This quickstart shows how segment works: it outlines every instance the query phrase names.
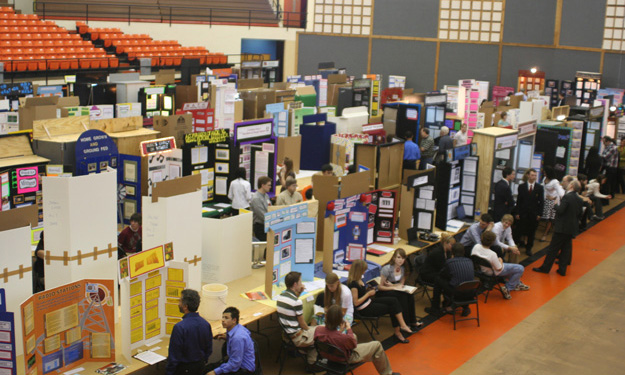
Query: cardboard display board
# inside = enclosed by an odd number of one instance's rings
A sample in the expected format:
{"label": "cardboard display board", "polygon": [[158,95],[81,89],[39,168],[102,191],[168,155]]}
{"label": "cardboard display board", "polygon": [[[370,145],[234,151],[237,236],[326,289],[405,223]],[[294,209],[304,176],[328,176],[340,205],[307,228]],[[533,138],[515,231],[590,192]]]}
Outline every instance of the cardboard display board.
{"label": "cardboard display board", "polygon": [[314,281],[314,274],[316,223],[316,219],[308,217],[308,207],[307,203],[303,203],[266,213],[265,218],[265,229],[267,233],[267,249],[265,283],[265,291],[270,298],[277,296],[278,285],[283,284],[285,276],[292,271],[301,272],[303,281]]}
{"label": "cardboard display board", "polygon": [[[148,343],[170,334],[174,326],[182,317],[178,305],[182,290],[189,287],[188,276],[189,264],[182,262],[170,261],[174,254],[170,242],[130,256],[119,261],[120,280],[121,322],[122,343],[121,352],[127,361],[130,361],[134,351]],[[148,265],[152,266],[153,270],[144,272],[140,271],[149,269]],[[133,270],[138,271],[134,275]]]}
{"label": "cardboard display board", "polygon": [[385,117],[386,119],[386,114],[387,108],[391,108],[396,111],[391,110],[390,117],[394,117],[395,125],[393,129],[390,123],[387,127],[385,119],[385,129],[389,135],[393,135],[399,138],[405,138],[406,131],[411,131],[415,136],[419,134],[420,127],[421,111],[422,111],[421,104],[395,103],[389,103],[384,106]]}
{"label": "cardboard display board", "polygon": [[89,130],[82,133],[79,137],[76,143],[76,154],[75,158],[76,162],[76,166],[75,175],[79,176],[94,173],[100,173],[108,170],[108,167],[117,168],[118,162],[118,154],[116,145],[110,137],[102,131],[98,130]]}
{"label": "cardboard display board", "polygon": [[[512,192],[516,199],[519,184],[523,183],[522,179],[523,175],[528,168],[533,168],[532,164],[534,153],[535,138],[537,129],[537,121],[530,121],[528,122],[519,124],[517,127],[518,132],[518,140],[514,160],[514,167],[516,174]],[[537,173],[540,171],[537,168]]]}
{"label": "cardboard display board", "polygon": [[198,103],[185,103],[182,108],[176,113],[178,114],[190,113],[192,117],[193,132],[203,132],[210,131],[214,129],[214,120],[215,110],[209,107],[209,102],[200,102]]}
{"label": "cardboard display board", "polygon": [[404,146],[403,142],[396,142],[392,143],[387,143],[379,145],[365,144],[355,144],[355,163],[359,171],[365,170],[369,171],[372,187],[379,189],[390,189],[397,188],[401,184],[402,168]]}
{"label": "cardboard display board", "polygon": [[244,260],[250,260],[253,234],[252,229],[252,213],[241,213],[238,215],[220,219],[214,218],[202,218],[202,272],[201,277],[202,283],[226,283],[246,277],[251,275],[250,263]]}
{"label": "cardboard display board", "polygon": [[270,103],[265,106],[265,113],[272,116],[274,120],[274,125],[273,134],[277,137],[285,137],[289,135],[289,115],[288,111],[283,103]]}
{"label": "cardboard display board", "polygon": [[108,172],[75,177],[43,177],[43,205],[45,236],[45,284],[47,289],[85,278],[115,279],[117,258],[117,195],[117,173]]}
{"label": "cardboard display board", "polygon": [[330,141],[332,134],[336,134],[336,124],[331,122],[327,121],[327,114],[318,114],[316,115],[304,116],[302,125],[300,127],[300,133],[302,136],[301,161],[301,168],[305,170],[320,170],[323,165],[329,163],[330,159]]}
{"label": "cardboard display board", "polygon": [[434,228],[436,200],[435,181],[436,168],[422,171],[408,178],[408,189],[414,189],[414,198],[412,206],[412,223],[411,228],[415,228],[419,231],[433,231]]}
{"label": "cardboard display board", "polygon": [[5,289],[0,288],[0,368],[0,373],[7,374],[16,374],[17,370],[16,354],[15,325],[14,312],[8,312],[7,309],[5,294]]}
{"label": "cardboard display board", "polygon": [[184,142],[182,146],[183,160],[183,176],[199,174],[201,179],[202,202],[208,202],[214,200],[218,202],[228,202],[227,193],[223,191],[223,187],[224,182],[220,182],[220,194],[215,196],[215,180],[225,181],[226,186],[229,186],[238,165],[235,155],[235,149],[229,135],[228,131],[224,129],[220,129],[207,132],[199,132],[186,134],[184,138]]}
{"label": "cardboard display board", "polygon": [[185,134],[192,133],[193,131],[193,119],[191,114],[181,114],[183,115],[161,116],[154,116],[153,126],[155,131],[160,131],[160,137],[174,137],[177,145],[183,145]]}
{"label": "cardboard display board", "polygon": [[354,145],[357,144],[369,143],[369,136],[361,134],[345,133],[340,133],[331,135],[331,148],[330,161],[331,163],[339,166],[342,170],[347,168],[354,163],[355,158],[354,151]]}
{"label": "cardboard display board", "polygon": [[142,195],[151,195],[154,185],[160,182],[171,180],[182,177],[183,167],[183,159],[182,150],[176,148],[174,137],[168,137],[147,141],[141,142],[142,167],[141,169],[142,173],[141,177],[144,184],[142,184]]}
{"label": "cardboard display board", "polygon": [[116,303],[115,282],[109,279],[82,279],[82,280],[54,288],[48,288],[43,292],[37,293],[20,305],[23,327],[25,374],[42,374],[67,371],[85,362],[110,362],[115,360],[115,307]]}
{"label": "cardboard display board", "polygon": [[324,255],[323,268],[326,273],[331,272],[334,264],[350,264],[355,260],[359,259],[366,260],[366,254],[368,239],[368,232],[369,210],[366,205],[367,196],[359,194],[336,200],[329,203],[324,222],[325,229],[324,236],[324,244],[332,244],[328,247],[324,246]]}
{"label": "cardboard display board", "polygon": [[398,208],[398,195],[396,190],[377,190],[367,194],[368,210],[369,210],[368,219],[367,245],[376,242],[389,244],[393,244],[394,240],[394,231],[397,218]]}
{"label": "cardboard display board", "polygon": [[300,169],[300,161],[302,142],[302,137],[298,135],[299,136],[279,137],[278,140],[278,146],[277,159],[278,163],[282,163],[285,157],[289,157],[293,162],[293,168],[296,173],[299,173]]}
{"label": "cardboard display board", "polygon": [[[272,191],[268,193],[271,197],[275,195],[275,185],[277,169],[277,140],[273,133],[273,119],[266,119],[264,120],[249,121],[235,124],[234,139],[235,145],[237,149],[239,159],[238,166],[246,169],[247,179],[251,183],[252,191],[256,190],[258,178],[265,176],[269,177],[273,180]],[[216,194],[220,194],[219,187],[216,185]],[[227,195],[227,187],[225,187],[225,194]]]}

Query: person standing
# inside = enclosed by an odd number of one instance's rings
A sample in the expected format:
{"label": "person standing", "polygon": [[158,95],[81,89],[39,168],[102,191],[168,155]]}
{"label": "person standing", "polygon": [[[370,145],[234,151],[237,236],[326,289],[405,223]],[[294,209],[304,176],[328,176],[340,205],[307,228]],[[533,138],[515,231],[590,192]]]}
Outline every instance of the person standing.
{"label": "person standing", "polygon": [[403,169],[416,170],[418,167],[419,160],[421,157],[419,146],[414,142],[414,134],[410,131],[406,131],[405,136],[406,141],[404,143]]}
{"label": "person standing", "polygon": [[223,311],[222,318],[222,327],[226,329],[228,333],[217,335],[216,339],[226,339],[226,357],[216,364],[212,364],[206,369],[211,372],[205,375],[250,375],[254,373],[256,367],[255,362],[255,350],[250,331],[245,327],[239,324],[240,314],[239,310],[235,307],[228,307]]}
{"label": "person standing", "polygon": [[538,226],[539,221],[543,212],[544,200],[544,190],[541,184],[537,183],[537,172],[533,169],[528,169],[525,175],[527,180],[519,186],[515,210],[515,214],[517,221],[520,235],[527,237],[525,251],[528,256],[531,256],[535,238],[535,234]]}
{"label": "person standing", "polygon": [[620,139],[620,144],[618,148],[619,154],[619,161],[617,173],[617,179],[620,190],[619,188],[620,193],[625,193],[625,137]]}
{"label": "person standing", "polygon": [[558,95],[558,99],[556,107],[558,107],[566,105],[565,97],[565,93],[564,91],[560,91]]}
{"label": "person standing", "polygon": [[514,182],[515,175],[514,170],[510,167],[505,167],[502,173],[502,179],[495,184],[494,193],[494,197],[493,218],[495,222],[500,221],[503,215],[511,213],[515,203],[513,197],[510,185],[513,180]]}
{"label": "person standing", "polygon": [[169,350],[166,368],[166,375],[197,375],[205,373],[205,365],[212,352],[212,342],[213,338],[212,331],[210,324],[196,312],[200,304],[200,297],[197,291],[190,289],[186,289],[181,292],[181,296],[179,302],[179,309],[183,316],[182,320],[175,324],[172,330],[169,345]]}
{"label": "person standing", "polygon": [[[326,343],[337,347],[343,351],[346,355],[349,363],[367,362],[372,361],[379,375],[401,375],[392,371],[390,363],[380,342],[374,341],[358,344],[355,335],[344,319],[340,306],[333,305],[328,308],[326,315],[325,326],[320,326],[315,332],[314,337],[315,341]],[[326,359],[343,362],[344,358],[336,357],[329,357]]]}
{"label": "person standing", "polygon": [[464,145],[466,145],[468,141],[468,127],[466,123],[462,123],[460,131],[459,131],[454,135],[453,140],[453,146],[456,147]]}
{"label": "person standing", "polygon": [[268,195],[272,187],[272,179],[266,176],[258,178],[257,185],[257,190],[254,194],[250,203],[253,214],[253,233],[256,238],[261,241],[266,241],[266,233],[264,229],[264,216],[268,211],[268,206],[272,205]]}
{"label": "person standing", "polygon": [[556,272],[562,276],[566,275],[567,266],[569,265],[572,253],[572,239],[578,234],[579,226],[579,219],[582,213],[583,201],[578,195],[581,186],[578,180],[574,180],[568,184],[567,191],[556,208],[556,213],[554,229],[554,234],[550,243],[547,254],[543,263],[540,267],[533,268],[533,271],[541,273],[549,273],[559,253],[559,270]]}
{"label": "person standing", "polygon": [[438,154],[439,157],[442,156],[444,157],[446,150],[451,149],[454,147],[453,141],[449,134],[450,130],[447,126],[442,126],[440,130],[440,137],[438,145],[439,145]]}
{"label": "person standing", "polygon": [[560,201],[560,197],[562,189],[560,183],[556,178],[554,169],[550,166],[546,166],[544,169],[544,174],[545,176],[543,180],[544,194],[544,201],[542,218],[547,221],[547,225],[540,242],[547,242],[547,237],[553,225],[553,221],[555,218],[555,207]]}
{"label": "person standing", "polygon": [[435,145],[433,139],[429,136],[430,132],[428,128],[422,128],[420,133],[421,137],[420,147],[421,155],[421,159],[419,167],[420,170],[425,170],[427,164],[431,164],[435,155]]}
{"label": "person standing", "polygon": [[283,188],[286,184],[286,180],[290,177],[295,179],[296,177],[294,170],[293,160],[289,157],[285,157],[283,162],[283,166],[280,170],[278,174],[278,181],[279,183]]}
{"label": "person standing", "polygon": [[231,201],[234,215],[238,215],[240,209],[249,209],[250,203],[249,203],[252,197],[251,191],[251,187],[250,183],[246,179],[246,169],[242,167],[239,167],[236,172],[236,179],[231,182],[229,191],[228,192],[228,197]]}
{"label": "person standing", "polygon": [[604,136],[602,139],[605,148],[601,156],[603,160],[602,168],[605,172],[606,177],[608,181],[609,190],[609,194],[615,195],[618,190],[617,171],[619,163],[619,153],[617,148],[614,143],[613,139],[608,136]]}
{"label": "person standing", "polygon": [[130,218],[130,225],[121,232],[118,237],[118,258],[122,258],[130,254],[133,254],[142,251],[142,225],[141,227],[142,218],[140,213],[133,213]]}
{"label": "person standing", "polygon": [[585,159],[584,166],[585,173],[589,180],[595,179],[599,173],[602,165],[602,161],[601,157],[598,152],[598,147],[592,146],[589,150],[587,155]]}

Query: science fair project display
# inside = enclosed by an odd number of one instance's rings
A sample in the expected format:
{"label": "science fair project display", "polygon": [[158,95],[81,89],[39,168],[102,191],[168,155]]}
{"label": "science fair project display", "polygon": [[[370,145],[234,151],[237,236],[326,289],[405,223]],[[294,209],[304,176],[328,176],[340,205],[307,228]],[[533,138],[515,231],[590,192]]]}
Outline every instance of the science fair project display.
{"label": "science fair project display", "polygon": [[145,181],[142,187],[142,196],[152,195],[152,190],[154,185],[162,181],[172,180],[182,176],[183,161],[182,150],[176,148],[175,137],[167,137],[158,139],[141,142],[140,146],[142,159],[142,181]]}
{"label": "science fair project display", "polygon": [[48,289],[57,287],[78,280],[90,278],[115,279],[117,258],[117,174],[113,172],[71,177],[43,177],[43,207],[45,234],[45,284]]}
{"label": "science fair project display", "polygon": [[327,113],[321,113],[313,115],[303,116],[303,121],[299,129],[302,137],[300,164],[300,168],[306,170],[320,170],[323,165],[330,162],[331,141],[331,136],[336,133],[336,123],[327,121]]}
{"label": "science fair project display", "polygon": [[81,134],[76,142],[75,156],[76,166],[75,175],[79,176],[94,173],[99,173],[107,170],[109,166],[112,168],[117,168],[118,162],[118,155],[117,146],[107,134],[100,130],[87,130]]}
{"label": "science fair project display", "polygon": [[212,201],[221,202],[228,202],[227,195],[223,195],[223,191],[219,195],[215,195],[215,181],[220,180],[220,189],[223,190],[224,179],[226,186],[229,186],[233,174],[238,165],[235,157],[231,157],[231,151],[234,156],[234,148],[230,140],[229,132],[225,129],[221,129],[205,132],[200,132],[185,134],[182,147],[183,157],[183,173],[185,176],[199,174],[201,179],[202,202],[208,202]]}
{"label": "science fair project display", "polygon": [[[234,129],[234,140],[239,160],[237,167],[242,167],[246,169],[246,176],[251,185],[253,192],[257,187],[257,182],[260,177],[267,176],[273,180],[272,189],[269,193],[270,197],[275,195],[275,189],[277,157],[277,139],[273,133],[273,119],[258,120],[236,123]],[[215,194],[227,196],[228,182],[227,178],[223,177],[215,180]]]}
{"label": "science fair project display", "polygon": [[425,103],[424,107],[425,117],[424,125],[430,130],[430,137],[433,139],[440,136],[440,128],[445,124],[445,118],[447,99],[447,93],[436,93],[430,93],[425,96]]}
{"label": "science fair project display", "polygon": [[[0,259],[2,259],[2,267],[0,271],[0,287],[8,292],[5,297],[0,308],[11,312],[19,312],[21,303],[32,295],[32,286],[33,276],[31,251],[31,226],[37,226],[38,220],[37,208],[33,205],[8,211],[0,212]],[[8,330],[15,332],[15,342],[13,348],[9,350],[7,344],[9,340],[5,340],[8,334],[0,332],[0,336],[4,335],[4,339],[0,339],[0,350],[10,351],[15,350],[17,355],[23,354],[22,335],[22,326],[21,315],[17,313],[15,317],[15,324]],[[9,361],[12,359],[0,357],[0,361]]]}
{"label": "science fair project display", "polygon": [[114,280],[98,279],[85,279],[37,293],[25,301],[21,306],[25,360],[25,374],[29,375],[55,372],[60,373],[71,369],[85,362],[109,362],[115,360],[115,284]]}
{"label": "science fair project display", "polygon": [[537,122],[533,120],[526,122],[517,124],[518,136],[518,141],[514,158],[513,168],[516,174],[515,176],[514,187],[512,190],[514,196],[516,197],[518,193],[518,187],[522,182],[523,175],[527,169],[534,168],[540,176],[541,170],[541,164],[542,158],[535,158],[534,149],[537,126]]}
{"label": "science fair project display", "polygon": [[358,171],[367,171],[370,175],[370,181],[375,189],[393,189],[397,188],[401,185],[404,146],[404,142],[395,142],[377,145],[371,144],[354,144],[355,156],[355,163]]}
{"label": "science fair project display", "polygon": [[[412,198],[411,205],[411,209],[405,212],[412,212],[412,219],[408,214],[404,220],[410,220],[409,228],[416,228],[417,231],[433,231],[434,227],[434,219],[436,204],[436,182],[435,180],[436,168],[431,168],[410,176],[407,180],[407,186],[409,190],[412,190],[411,194],[406,194],[406,200]],[[402,201],[405,199],[402,193]]]}
{"label": "science fair project display", "polygon": [[15,325],[14,312],[7,312],[7,308],[5,294],[5,289],[0,288],[0,373],[9,375],[16,374],[17,368],[16,358]]}
{"label": "science fair project display", "polygon": [[126,360],[130,361],[133,351],[166,335],[170,335],[174,325],[183,318],[178,306],[181,293],[188,286],[188,263],[172,261],[173,257],[173,247],[172,242],[145,250],[141,252],[119,260],[119,278],[121,302],[121,320],[122,344],[121,351]]}
{"label": "science fair project display", "polygon": [[397,191],[393,190],[377,190],[366,194],[368,210],[368,219],[367,244],[371,244],[375,242],[390,244],[394,243],[394,230],[397,217],[398,199]]}
{"label": "science fair project display", "polygon": [[564,176],[568,174],[576,176],[578,171],[581,152],[583,125],[583,121],[570,121],[565,123],[554,121],[543,121],[538,123],[535,141],[535,148],[534,153],[542,155],[542,166],[553,166],[556,177],[560,182]]}
{"label": "science fair project display", "polygon": [[384,116],[383,120],[384,124],[384,128],[388,134],[404,139],[406,131],[411,131],[416,137],[419,133],[420,128],[421,110],[422,112],[421,104],[397,103],[387,103],[384,107]]}
{"label": "science fair project display", "polygon": [[[458,207],[462,206],[462,210],[466,216],[474,216],[476,176],[477,178],[477,156],[472,156],[477,154],[477,144],[469,144],[453,148],[446,151],[445,158],[443,162],[437,164],[436,175],[436,227],[441,228],[446,228],[449,220],[458,217]],[[421,199],[417,201],[416,206],[421,208],[425,207],[427,201]]]}
{"label": "science fair project display", "polygon": [[323,270],[326,273],[332,272],[333,265],[344,264],[350,264],[356,259],[366,260],[366,253],[368,240],[367,235],[368,231],[369,211],[368,207],[366,206],[367,198],[366,194],[359,194],[332,201],[327,204],[326,215],[324,222]]}
{"label": "science fair project display", "polygon": [[308,206],[306,202],[270,212],[265,214],[265,229],[267,233],[267,249],[265,283],[265,293],[271,298],[276,298],[279,285],[284,283],[284,278],[289,272],[294,271],[302,273],[302,281],[314,281],[315,244],[316,230],[316,219],[308,217]]}
{"label": "science fair project display", "polygon": [[482,213],[487,213],[492,203],[494,187],[497,182],[502,179],[502,173],[504,168],[509,167],[514,168],[513,163],[516,151],[518,131],[516,130],[495,127],[479,129],[474,131],[473,142],[478,145],[477,154],[479,157],[479,179],[477,185],[476,201],[475,210],[479,210]]}

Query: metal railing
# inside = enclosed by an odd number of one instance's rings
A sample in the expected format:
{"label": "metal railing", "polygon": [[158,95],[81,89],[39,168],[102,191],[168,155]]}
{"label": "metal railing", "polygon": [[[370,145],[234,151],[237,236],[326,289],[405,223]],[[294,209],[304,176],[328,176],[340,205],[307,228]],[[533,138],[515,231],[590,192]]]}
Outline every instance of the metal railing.
{"label": "metal railing", "polygon": [[262,10],[250,9],[199,7],[163,5],[104,3],[95,4],[51,1],[33,1],[33,12],[41,15],[42,19],[51,18],[68,18],[87,21],[101,18],[127,20],[128,24],[138,20],[154,20],[171,25],[177,22],[196,22],[205,23],[209,25],[224,23],[233,23],[251,26],[284,22],[286,28],[306,28],[307,11],[299,12],[284,12],[281,8],[278,0],[272,0],[272,6],[275,10]]}

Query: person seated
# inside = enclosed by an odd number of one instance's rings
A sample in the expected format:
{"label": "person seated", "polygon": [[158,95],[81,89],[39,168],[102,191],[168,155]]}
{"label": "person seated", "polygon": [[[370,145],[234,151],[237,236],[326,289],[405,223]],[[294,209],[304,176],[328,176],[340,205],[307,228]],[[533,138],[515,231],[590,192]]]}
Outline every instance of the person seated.
{"label": "person seated", "polygon": [[[326,275],[325,280],[326,285],[324,292],[320,293],[317,298],[315,304],[315,315],[317,319],[317,323],[321,325],[324,323],[324,317],[328,309],[332,305],[336,305],[341,306],[343,315],[350,326],[353,324],[354,306],[351,292],[347,286],[340,283],[340,279],[336,274],[331,272]],[[317,311],[318,306],[323,311]]]}
{"label": "person seated", "polygon": [[130,225],[123,230],[121,232],[118,237],[118,258],[122,258],[135,253],[142,251],[142,225],[141,227],[142,218],[140,213],[133,213],[130,218]]}
{"label": "person seated", "polygon": [[397,248],[393,253],[392,258],[381,268],[381,281],[379,286],[377,295],[380,297],[392,297],[397,299],[401,305],[402,313],[405,322],[414,330],[415,330],[424,323],[418,322],[415,315],[415,306],[414,295],[410,293],[399,291],[405,284],[406,276],[406,271],[404,265],[407,258],[405,250],[401,248]]}
{"label": "person seated", "polygon": [[420,276],[423,281],[430,283],[434,285],[433,294],[431,301],[431,307],[424,309],[428,314],[437,315],[441,315],[441,294],[449,282],[443,277],[441,273],[445,265],[447,259],[451,258],[451,253],[452,247],[456,242],[454,237],[446,233],[443,233],[439,244],[430,249],[420,270]]}
{"label": "person seated", "polygon": [[522,265],[510,263],[504,263],[501,257],[491,250],[491,246],[496,242],[496,235],[491,231],[485,231],[481,237],[481,244],[476,244],[473,249],[471,255],[485,259],[490,263],[491,267],[481,266],[482,271],[487,274],[492,274],[493,270],[495,275],[506,279],[505,285],[501,287],[505,299],[511,299],[510,291],[525,291],[531,288],[524,284],[520,279],[524,272],[524,268]]}
{"label": "person seated", "polygon": [[296,191],[298,186],[297,182],[294,178],[288,177],[285,182],[285,190],[281,192],[278,196],[276,200],[276,206],[289,205],[299,203],[303,201],[302,195],[297,191]]}
{"label": "person seated", "polygon": [[465,256],[470,258],[473,247],[477,244],[481,243],[481,234],[488,230],[492,230],[494,225],[492,215],[485,213],[481,215],[479,222],[474,223],[466,230],[460,242],[465,248]]}
{"label": "person seated", "polygon": [[498,127],[506,127],[510,126],[510,124],[507,120],[507,112],[502,112],[500,116],[500,119],[497,124]]}
{"label": "person seated", "polygon": [[[277,298],[277,312],[280,325],[283,327],[284,333],[290,337],[296,347],[310,349],[313,344],[315,330],[320,326],[309,326],[304,319],[303,312],[303,304],[299,297],[305,288],[301,278],[301,272],[291,271],[286,275],[284,280],[286,288]],[[317,354],[316,350],[307,350],[307,360],[308,364],[312,364],[316,361]]]}
{"label": "person seated", "polygon": [[222,318],[222,327],[227,330],[227,334],[221,334],[216,336],[217,339],[226,339],[226,356],[219,362],[208,366],[206,371],[211,371],[206,375],[220,375],[225,374],[240,375],[253,374],[255,370],[255,349],[253,340],[252,340],[250,331],[245,327],[239,324],[240,312],[236,307],[228,307],[223,311]]}
{"label": "person seated", "polygon": [[331,176],[335,176],[333,168],[331,164],[324,164],[322,167],[320,172],[315,173],[315,175]]}
{"label": "person seated", "polygon": [[402,336],[402,331],[409,333],[414,332],[406,323],[403,318],[401,306],[398,300],[392,297],[375,297],[376,293],[376,288],[369,286],[365,286],[362,277],[367,269],[367,263],[363,260],[358,259],[353,262],[349,270],[348,277],[348,286],[351,291],[355,309],[357,310],[359,314],[365,317],[379,317],[389,313],[391,319],[391,323],[394,329],[396,339],[402,343],[410,342]]}
{"label": "person seated", "polygon": [[589,198],[592,202],[594,207],[594,214],[590,219],[599,221],[604,219],[603,212],[603,204],[602,199],[612,199],[612,195],[606,195],[601,193],[600,189],[602,184],[606,184],[607,180],[606,175],[601,174],[597,176],[597,178],[589,181],[586,188],[585,196]]}
{"label": "person seated", "polygon": [[508,259],[513,263],[517,263],[517,257],[520,253],[520,252],[513,239],[511,226],[512,226],[514,222],[514,217],[510,214],[504,214],[500,222],[496,223],[493,227],[492,231],[496,236],[495,245],[501,248],[503,253],[508,253]]}
{"label": "person seated", "polygon": [[[351,328],[344,319],[341,306],[333,305],[328,308],[326,315],[325,326],[321,326],[315,331],[314,338],[317,341],[335,346],[342,350],[348,358],[349,363],[367,362],[372,361],[378,373],[382,375],[401,375],[392,371],[390,363],[380,342],[374,341],[358,344],[355,336]],[[327,360],[342,362],[343,358],[328,356]]]}
{"label": "person seated", "polygon": [[[448,280],[448,288],[445,288],[444,293],[449,300],[457,287],[464,282],[473,281],[475,277],[473,264],[471,260],[464,256],[464,246],[459,243],[455,243],[452,247],[452,258],[446,260],[445,267],[443,271],[443,279]],[[471,311],[469,306],[464,306],[461,316],[465,317],[469,315]]]}

